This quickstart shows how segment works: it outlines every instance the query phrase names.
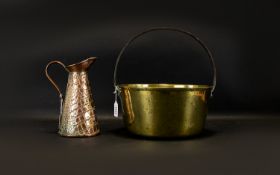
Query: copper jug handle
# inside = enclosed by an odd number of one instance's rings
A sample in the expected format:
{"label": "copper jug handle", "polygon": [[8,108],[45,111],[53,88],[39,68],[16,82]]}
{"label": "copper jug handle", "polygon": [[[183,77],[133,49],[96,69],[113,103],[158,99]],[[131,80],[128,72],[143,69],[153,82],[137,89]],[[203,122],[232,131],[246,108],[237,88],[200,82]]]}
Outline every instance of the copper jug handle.
{"label": "copper jug handle", "polygon": [[58,86],[50,76],[49,77],[48,70],[49,66],[53,64],[57,64],[61,65],[68,73],[68,70],[64,64],[62,62],[58,61],[54,60],[56,61],[52,61],[48,63],[45,69],[45,72],[46,76],[51,83],[55,88],[58,91],[60,99],[60,111],[59,124],[60,126],[60,119],[62,114],[63,102],[63,96],[61,91]]}
{"label": "copper jug handle", "polygon": [[45,72],[46,76],[48,79],[58,92],[60,97],[61,95],[62,97],[62,93],[58,86],[50,76],[49,77],[48,70],[49,66],[51,66],[53,64],[58,64],[62,66],[67,72],[68,70],[67,71],[66,67],[62,62],[58,61],[54,60],[56,61],[52,61],[48,63],[45,69]]}
{"label": "copper jug handle", "polygon": [[128,41],[121,50],[117,58],[114,71],[114,82],[115,92],[116,94],[118,90],[116,78],[117,70],[119,61],[124,52],[131,43],[139,37],[147,33],[154,31],[159,31],[164,30],[173,31],[185,34],[189,36],[199,43],[206,52],[211,62],[213,74],[213,79],[212,81],[213,83],[211,91],[211,96],[212,96],[216,86],[216,68],[214,60],[212,54],[208,48],[198,37],[191,33],[191,32],[180,29],[168,27],[161,27],[157,28],[152,28],[142,32],[134,36],[129,40]]}

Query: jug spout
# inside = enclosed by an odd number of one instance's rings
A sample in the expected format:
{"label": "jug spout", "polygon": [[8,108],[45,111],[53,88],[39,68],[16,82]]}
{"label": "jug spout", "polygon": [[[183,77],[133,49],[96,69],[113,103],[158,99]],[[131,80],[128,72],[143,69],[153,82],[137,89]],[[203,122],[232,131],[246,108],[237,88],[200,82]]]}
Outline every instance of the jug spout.
{"label": "jug spout", "polygon": [[88,58],[78,63],[72,64],[67,66],[66,69],[70,72],[74,72],[87,71],[91,65],[95,62],[97,58],[95,57],[91,57],[89,58]]}

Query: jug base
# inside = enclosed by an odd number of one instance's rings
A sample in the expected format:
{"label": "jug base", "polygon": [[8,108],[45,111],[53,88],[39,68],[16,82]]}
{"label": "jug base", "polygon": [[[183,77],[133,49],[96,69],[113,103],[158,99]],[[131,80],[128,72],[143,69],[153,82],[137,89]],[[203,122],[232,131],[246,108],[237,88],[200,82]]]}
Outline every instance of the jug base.
{"label": "jug base", "polygon": [[100,134],[100,130],[97,131],[93,133],[87,134],[67,134],[59,132],[58,133],[60,136],[65,137],[79,138],[80,137],[91,137],[96,136]]}

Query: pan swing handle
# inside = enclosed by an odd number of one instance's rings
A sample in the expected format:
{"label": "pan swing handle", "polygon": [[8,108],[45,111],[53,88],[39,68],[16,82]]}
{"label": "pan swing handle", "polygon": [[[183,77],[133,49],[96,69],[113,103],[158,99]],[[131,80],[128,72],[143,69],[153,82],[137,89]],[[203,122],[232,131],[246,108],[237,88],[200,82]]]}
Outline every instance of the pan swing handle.
{"label": "pan swing handle", "polygon": [[211,96],[212,98],[216,85],[216,68],[214,60],[212,54],[206,45],[196,36],[190,32],[189,31],[185,31],[181,29],[166,27],[160,27],[158,28],[152,28],[142,32],[134,36],[129,40],[128,41],[121,50],[118,56],[115,64],[114,75],[114,82],[115,92],[113,93],[117,94],[119,90],[117,84],[117,70],[120,59],[124,52],[131,43],[139,37],[147,33],[155,31],[173,31],[185,34],[189,36],[199,43],[206,52],[210,60],[212,67],[213,76],[212,83]]}
{"label": "pan swing handle", "polygon": [[131,43],[139,37],[147,33],[155,31],[172,31],[182,33],[189,36],[199,43],[206,52],[210,60],[212,67],[213,77],[212,81],[211,96],[212,98],[216,85],[216,68],[214,60],[212,54],[205,44],[196,36],[193,34],[191,32],[175,28],[167,27],[160,27],[158,28],[152,28],[142,32],[134,36],[129,40],[127,42],[121,50],[118,56],[115,64],[114,75],[114,79],[113,81],[115,90],[114,91],[115,96],[114,109],[114,116],[117,117],[118,117],[118,108],[117,97],[120,92],[119,88],[117,84],[117,72],[118,66],[120,59],[124,52]]}

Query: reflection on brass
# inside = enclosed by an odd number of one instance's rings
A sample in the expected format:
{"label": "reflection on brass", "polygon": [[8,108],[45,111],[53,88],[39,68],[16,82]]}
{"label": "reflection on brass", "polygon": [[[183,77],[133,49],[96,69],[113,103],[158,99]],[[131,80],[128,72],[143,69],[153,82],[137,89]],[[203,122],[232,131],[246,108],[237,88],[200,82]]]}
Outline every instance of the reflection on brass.
{"label": "reflection on brass", "polygon": [[[183,30],[171,28],[166,28],[153,28],[145,31],[131,38],[122,49],[117,58],[114,73],[114,84],[117,92],[114,93],[120,97],[122,104],[124,124],[134,134],[151,137],[178,137],[189,136],[199,134],[203,130],[205,121],[207,114],[207,102],[209,97],[213,94],[216,84],[216,67],[211,53],[207,47],[203,43],[203,42],[191,33]],[[185,34],[197,41],[208,54],[213,70],[213,85],[199,85],[177,84],[125,84],[117,85],[117,70],[120,59],[126,48],[136,39],[144,34],[154,31],[160,31],[163,30],[169,30]]]}
{"label": "reflection on brass", "polygon": [[[96,135],[100,132],[97,120],[95,114],[95,108],[93,102],[92,94],[87,72],[91,64],[95,62],[96,58],[89,58],[79,63],[66,66],[62,63],[58,61],[51,61],[46,67],[45,72],[47,77],[54,86],[59,93],[61,100],[61,110],[59,120],[59,134],[63,136],[72,137],[81,137],[92,136]],[[48,74],[48,67],[55,63],[62,65],[69,73],[65,99],[63,104],[62,93],[55,82],[51,78]]]}
{"label": "reflection on brass", "polygon": [[128,105],[123,105],[123,110],[126,111],[124,112],[128,114],[127,122],[130,124],[134,121],[134,116],[131,98],[130,91],[123,91],[124,95],[125,95],[124,102],[121,102],[126,104]]}
{"label": "reflection on brass", "polygon": [[193,96],[197,96],[201,98],[202,101],[206,101],[205,95],[205,91],[194,91],[192,92],[191,92]]}

